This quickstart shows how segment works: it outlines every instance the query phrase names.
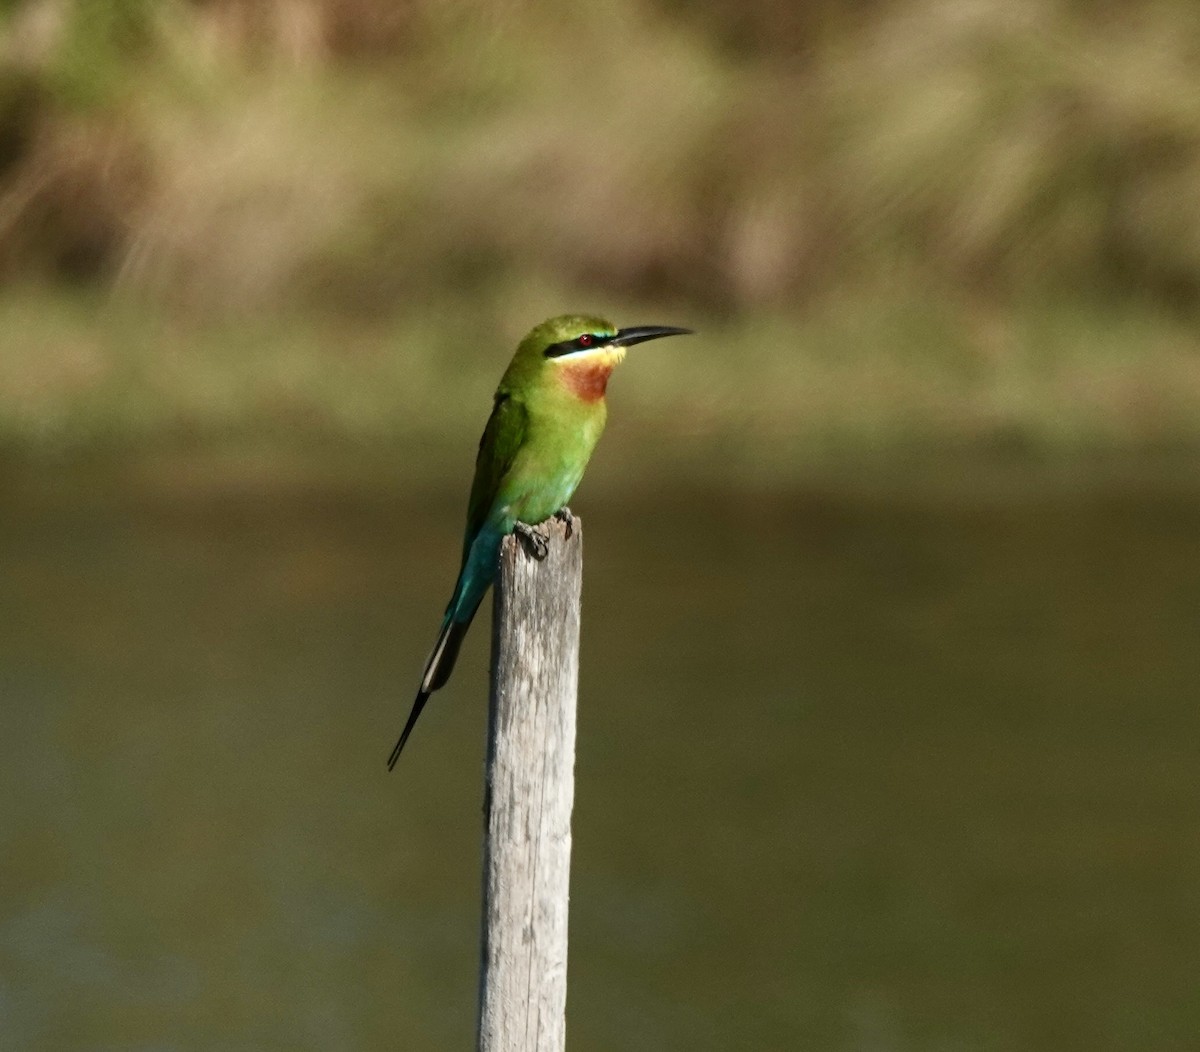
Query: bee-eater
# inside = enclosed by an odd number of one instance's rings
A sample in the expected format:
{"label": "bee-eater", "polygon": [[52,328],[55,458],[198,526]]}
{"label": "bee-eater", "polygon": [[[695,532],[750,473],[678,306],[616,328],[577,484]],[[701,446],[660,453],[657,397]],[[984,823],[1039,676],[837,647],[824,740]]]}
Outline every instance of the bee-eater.
{"label": "bee-eater", "polygon": [[518,531],[532,543],[536,555],[545,556],[545,540],[531,528],[560,513],[570,523],[568,502],[579,483],[606,421],[605,393],[610,374],[632,345],[661,337],[691,333],[686,327],[646,326],[617,329],[600,317],[568,315],[552,318],[537,326],[521,341],[496,390],[492,412],[481,437],[470,495],[460,571],[437,639],[426,665],[411,713],[387,764],[393,768],[430,694],[447,683],[466,632],[497,571],[499,550],[504,535]]}

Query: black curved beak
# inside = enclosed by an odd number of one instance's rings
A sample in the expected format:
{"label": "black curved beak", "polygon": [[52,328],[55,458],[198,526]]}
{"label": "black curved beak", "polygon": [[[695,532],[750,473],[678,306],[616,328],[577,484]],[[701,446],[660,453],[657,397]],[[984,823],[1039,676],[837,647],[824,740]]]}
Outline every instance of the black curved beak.
{"label": "black curved beak", "polygon": [[608,342],[610,346],[617,346],[626,347],[646,341],[668,336],[693,334],[694,330],[684,328],[664,326],[640,326],[620,329],[615,336]]}

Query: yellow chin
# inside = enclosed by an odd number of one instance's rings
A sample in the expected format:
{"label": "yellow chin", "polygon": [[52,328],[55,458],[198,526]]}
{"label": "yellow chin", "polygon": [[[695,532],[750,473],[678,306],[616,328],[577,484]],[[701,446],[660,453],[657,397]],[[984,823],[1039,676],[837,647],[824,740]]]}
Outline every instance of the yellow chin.
{"label": "yellow chin", "polygon": [[580,350],[550,359],[558,365],[615,366],[623,360],[627,349],[623,347],[601,347],[590,350]]}

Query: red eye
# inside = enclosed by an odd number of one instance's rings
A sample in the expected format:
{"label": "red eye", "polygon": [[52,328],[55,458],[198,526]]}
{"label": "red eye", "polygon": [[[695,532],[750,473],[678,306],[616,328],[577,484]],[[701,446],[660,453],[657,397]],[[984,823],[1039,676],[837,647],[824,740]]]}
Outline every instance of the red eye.
{"label": "red eye", "polygon": [[585,333],[578,337],[576,341],[577,345],[581,347],[588,347],[592,345],[593,341],[593,335]]}

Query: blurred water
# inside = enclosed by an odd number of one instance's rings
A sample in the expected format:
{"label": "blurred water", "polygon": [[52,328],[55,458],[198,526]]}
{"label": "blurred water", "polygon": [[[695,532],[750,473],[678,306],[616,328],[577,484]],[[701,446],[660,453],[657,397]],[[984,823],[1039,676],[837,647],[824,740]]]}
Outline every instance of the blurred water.
{"label": "blurred water", "polygon": [[[583,495],[587,545],[569,1012],[571,1049],[1167,1049],[1191,1047],[1200,1028],[1195,965],[1200,936],[1200,779],[1197,775],[1200,583],[1200,493],[1129,487],[1017,488],[1005,495],[818,487],[784,497],[687,491],[623,506]],[[355,486],[75,491],[29,477],[5,477],[9,496],[0,528],[0,1045],[29,1050],[449,1049],[471,1047],[475,1008],[487,623],[478,626],[454,682],[434,700],[394,775],[383,769],[447,594],[458,544],[459,498]]]}

